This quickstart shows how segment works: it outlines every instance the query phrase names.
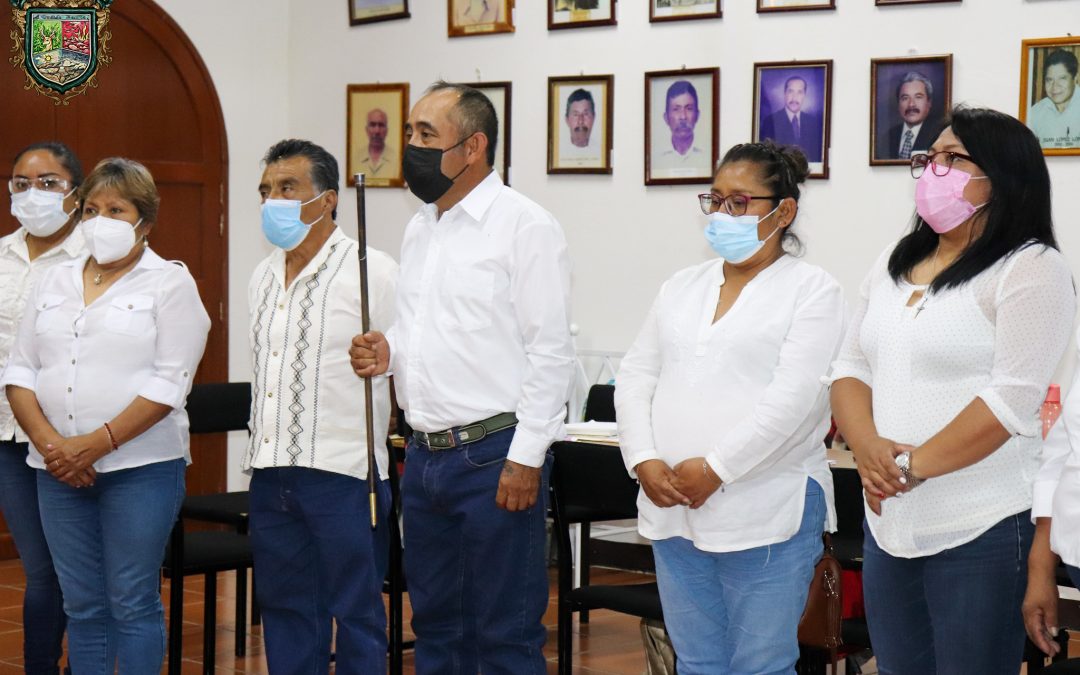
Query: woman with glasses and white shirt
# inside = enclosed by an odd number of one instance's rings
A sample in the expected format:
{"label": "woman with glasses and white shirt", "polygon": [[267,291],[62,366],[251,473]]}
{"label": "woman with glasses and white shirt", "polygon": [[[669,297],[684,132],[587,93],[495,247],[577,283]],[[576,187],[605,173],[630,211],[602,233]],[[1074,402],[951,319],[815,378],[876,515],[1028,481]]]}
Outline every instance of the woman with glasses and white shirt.
{"label": "woman with glasses and white shirt", "polygon": [[665,282],[634,344],[623,359],[616,380],[616,406],[622,452],[628,469],[640,481],[639,532],[652,541],[665,620],[683,673],[791,673],[798,658],[797,628],[815,566],[822,553],[822,533],[834,526],[831,477],[823,443],[829,424],[827,393],[822,381],[843,334],[844,305],[841,287],[829,274],[788,254],[784,243],[799,247],[790,227],[798,212],[799,187],[809,172],[801,150],[768,142],[737,145],[727,152],[717,171],[711,193],[698,196],[709,219],[704,236],[720,257],[681,271]]}
{"label": "woman with glasses and white shirt", "polygon": [[1052,225],[1049,175],[1037,138],[1023,124],[1009,116],[989,109],[957,108],[927,155],[912,156],[916,212],[912,231],[882,254],[862,284],[861,300],[831,375],[833,414],[857,461],[867,506],[863,583],[870,634],[881,673],[1017,673],[1025,639],[1020,609],[1026,581],[1025,566],[1033,531],[1029,513],[1040,445],[1037,412],[1068,342],[1077,305],[1070,270],[1057,247]]}
{"label": "woman with glasses and white shirt", "polygon": [[[59,142],[42,142],[27,147],[16,156],[10,182],[11,212],[22,227],[0,239],[0,369],[7,363],[30,290],[45,271],[60,263],[75,259],[84,253],[83,235],[79,227],[77,188],[83,180],[82,163],[69,147]],[[24,668],[29,675],[58,673],[65,625],[62,595],[41,523],[38,501],[36,471],[26,463],[29,452],[26,435],[17,425],[6,396],[0,396],[0,508],[16,545],[26,576],[26,584],[23,598]]]}
{"label": "woman with glasses and white shirt", "polygon": [[190,459],[187,415],[183,407],[211,325],[187,268],[164,260],[149,248],[146,237],[157,220],[159,197],[150,173],[135,161],[114,158],[101,161],[80,189],[82,227],[89,254],[49,269],[32,292],[3,381],[15,416],[32,443],[28,464],[36,470],[42,523],[63,593],[68,622],[69,665],[80,675],[159,672],[164,659],[164,618],[158,584],[165,545],[183,498],[185,468]]}

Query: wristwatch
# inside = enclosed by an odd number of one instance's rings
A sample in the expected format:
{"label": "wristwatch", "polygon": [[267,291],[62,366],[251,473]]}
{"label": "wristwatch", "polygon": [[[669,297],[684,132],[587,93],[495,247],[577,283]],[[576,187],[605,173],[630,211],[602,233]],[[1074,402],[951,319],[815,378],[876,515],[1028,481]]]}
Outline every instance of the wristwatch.
{"label": "wristwatch", "polygon": [[925,479],[921,479],[913,475],[910,467],[911,459],[911,455],[910,451],[905,451],[895,457],[895,464],[901,470],[907,486],[912,489],[923,483]]}

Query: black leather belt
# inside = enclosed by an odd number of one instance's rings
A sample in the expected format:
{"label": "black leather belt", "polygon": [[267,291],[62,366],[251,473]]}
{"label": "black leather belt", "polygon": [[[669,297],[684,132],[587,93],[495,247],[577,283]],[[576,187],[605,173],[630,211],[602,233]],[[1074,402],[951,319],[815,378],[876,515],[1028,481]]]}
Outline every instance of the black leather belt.
{"label": "black leather belt", "polygon": [[518,421],[514,413],[508,412],[499,414],[472,424],[456,427],[438,432],[431,432],[413,431],[413,438],[418,442],[428,447],[432,450],[445,450],[481,440],[490,434],[515,426]]}

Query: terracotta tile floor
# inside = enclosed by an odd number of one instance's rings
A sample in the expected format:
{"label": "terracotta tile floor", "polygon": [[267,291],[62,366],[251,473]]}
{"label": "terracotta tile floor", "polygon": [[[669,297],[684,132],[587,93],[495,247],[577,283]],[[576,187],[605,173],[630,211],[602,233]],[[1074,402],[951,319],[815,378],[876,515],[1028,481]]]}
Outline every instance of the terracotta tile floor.
{"label": "terracotta tile floor", "polygon": [[[584,675],[641,675],[646,668],[637,618],[604,611],[593,611],[589,625],[575,627],[574,672]],[[247,657],[234,657],[235,627],[235,573],[219,574],[216,673],[267,674],[260,626],[249,627]],[[22,652],[21,602],[24,579],[21,567],[16,561],[0,561],[0,675],[22,673]],[[185,580],[184,597],[183,674],[197,675],[202,672],[203,606],[203,583],[201,577],[190,577]],[[556,674],[556,594],[553,577],[551,597],[544,621],[548,629],[548,641],[545,650],[549,660],[548,673]],[[593,581],[604,583],[639,582],[643,575],[594,569]],[[404,672],[413,673],[411,652],[406,652]],[[162,591],[168,612],[168,584],[166,580]],[[408,629],[408,608],[406,595],[406,639],[412,639]]]}

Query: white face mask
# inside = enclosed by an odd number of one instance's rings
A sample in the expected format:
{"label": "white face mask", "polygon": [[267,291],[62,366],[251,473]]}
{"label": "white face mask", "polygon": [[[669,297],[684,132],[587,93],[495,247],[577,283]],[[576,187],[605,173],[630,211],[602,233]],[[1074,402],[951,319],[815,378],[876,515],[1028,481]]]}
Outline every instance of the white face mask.
{"label": "white face mask", "polygon": [[11,213],[31,235],[38,237],[48,237],[60,230],[68,221],[75,208],[70,212],[65,212],[63,208],[63,201],[71,192],[64,194],[31,188],[29,190],[11,195]]}
{"label": "white face mask", "polygon": [[88,251],[98,264],[107,264],[119,260],[128,254],[134,246],[136,242],[135,230],[142,221],[141,217],[134,225],[125,221],[114,219],[100,215],[82,222],[83,231]]}

